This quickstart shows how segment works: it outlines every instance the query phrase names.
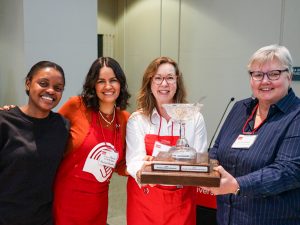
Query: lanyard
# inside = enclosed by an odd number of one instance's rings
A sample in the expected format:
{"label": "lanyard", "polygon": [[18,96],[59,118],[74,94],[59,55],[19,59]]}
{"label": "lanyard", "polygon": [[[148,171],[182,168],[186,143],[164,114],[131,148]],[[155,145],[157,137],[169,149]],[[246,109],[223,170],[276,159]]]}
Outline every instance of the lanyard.
{"label": "lanyard", "polygon": [[254,115],[256,112],[258,108],[258,104],[257,104],[252,111],[251,115],[249,117],[243,127],[242,132],[244,134],[252,135],[266,122],[267,118],[262,121],[261,122],[258,126],[251,131],[249,132],[245,131],[247,126],[252,119],[253,119]]}

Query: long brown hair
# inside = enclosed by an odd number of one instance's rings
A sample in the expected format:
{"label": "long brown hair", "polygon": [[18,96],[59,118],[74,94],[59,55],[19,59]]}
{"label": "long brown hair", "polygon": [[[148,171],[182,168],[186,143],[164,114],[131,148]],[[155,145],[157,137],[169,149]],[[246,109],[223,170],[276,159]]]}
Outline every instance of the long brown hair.
{"label": "long brown hair", "polygon": [[175,104],[176,103],[186,103],[186,91],[185,89],[183,80],[182,75],[178,67],[178,64],[172,59],[168,57],[163,56],[155,59],[149,64],[145,71],[143,76],[142,85],[137,98],[137,105],[138,109],[142,111],[146,116],[150,116],[153,110],[156,106],[156,100],[154,96],[151,91],[151,86],[152,78],[155,74],[157,71],[159,66],[163,64],[168,63],[174,66],[177,78],[177,89],[175,94],[173,98]]}

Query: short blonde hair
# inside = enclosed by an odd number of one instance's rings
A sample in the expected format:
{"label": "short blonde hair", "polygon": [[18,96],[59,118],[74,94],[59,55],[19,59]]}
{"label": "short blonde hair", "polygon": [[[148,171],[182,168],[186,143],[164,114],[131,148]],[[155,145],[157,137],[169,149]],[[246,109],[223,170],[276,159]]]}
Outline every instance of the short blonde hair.
{"label": "short blonde hair", "polygon": [[271,45],[263,47],[259,49],[254,53],[250,59],[247,67],[249,71],[254,63],[258,63],[262,65],[275,59],[277,59],[287,68],[289,73],[292,74],[293,72],[292,59],[291,55],[289,51],[286,47],[274,44],[275,45]]}

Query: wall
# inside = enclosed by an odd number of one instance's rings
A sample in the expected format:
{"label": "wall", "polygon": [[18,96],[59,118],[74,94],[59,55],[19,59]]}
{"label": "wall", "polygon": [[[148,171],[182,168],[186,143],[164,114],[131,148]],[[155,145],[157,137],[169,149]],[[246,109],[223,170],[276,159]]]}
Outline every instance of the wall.
{"label": "wall", "polygon": [[[131,99],[131,111],[135,109],[136,94],[141,84],[141,78],[146,67],[152,59],[161,55],[167,55],[177,60],[183,73],[190,101],[195,103],[201,96],[205,96],[203,112],[207,125],[209,141],[231,96],[238,100],[250,96],[249,79],[246,68],[249,58],[254,51],[263,46],[275,43],[279,43],[287,46],[293,55],[295,65],[300,65],[299,45],[300,33],[295,22],[300,20],[300,16],[296,11],[300,6],[300,2],[296,0],[260,0],[246,1],[228,0],[224,1],[220,0],[145,0],[141,1],[135,0],[119,0],[114,10],[117,10],[116,27],[116,38],[122,34],[123,38],[116,44],[121,54],[116,53],[116,58],[122,62],[127,75],[130,90],[133,95]],[[299,82],[293,82],[296,93],[300,94]]]}
{"label": "wall", "polygon": [[2,13],[0,42],[1,50],[1,59],[0,63],[1,73],[1,92],[0,105],[7,104],[24,104],[26,101],[26,96],[24,90],[24,79],[31,66],[38,61],[43,60],[51,60],[61,65],[64,69],[66,76],[66,88],[61,103],[57,108],[71,96],[80,93],[84,78],[90,66],[97,56],[97,0],[87,1],[57,0],[46,1],[32,0],[21,1],[13,0],[2,0],[0,9]]}
{"label": "wall", "polygon": [[[47,59],[54,60],[64,67],[67,78],[67,85],[62,102],[70,96],[79,93],[83,79],[89,67],[96,56],[96,32],[114,32],[115,36],[114,51],[115,58],[120,62],[128,77],[128,82],[132,95],[130,111],[135,109],[135,95],[140,86],[142,74],[150,61],[154,58],[161,55],[169,55],[178,61],[186,81],[190,101],[196,101],[201,96],[205,96],[203,112],[207,125],[210,140],[223,111],[231,96],[241,99],[250,95],[246,65],[249,57],[259,47],[273,43],[281,43],[289,48],[294,58],[294,64],[300,66],[300,32],[298,28],[300,1],[296,0],[254,0],[250,1],[230,0],[136,0],[99,0],[104,7],[99,6],[98,10],[102,11],[98,18],[98,28],[96,15],[97,11],[96,1],[53,0],[49,1],[31,0],[22,1],[18,0],[0,0],[0,105],[10,103],[19,104],[25,102],[23,80],[30,66],[38,60]],[[114,200],[110,200],[111,208],[115,207],[118,214],[124,222],[126,200],[124,200],[125,178],[121,178],[122,184],[114,183],[111,188],[116,195]],[[295,82],[293,86],[297,94],[300,94],[300,83]],[[100,15],[106,15],[105,19]]]}
{"label": "wall", "polygon": [[117,3],[116,0],[98,0],[98,4],[97,23],[97,33],[100,34],[115,34],[115,30],[116,12],[116,7]]}
{"label": "wall", "polygon": [[[0,3],[0,105],[7,104],[15,104],[24,103],[25,99],[24,96],[25,92],[24,79],[25,75],[24,73],[25,67],[24,48],[24,44],[23,40],[24,38],[23,15],[23,6],[22,1],[16,0],[1,0]],[[21,73],[24,76],[20,76]]]}
{"label": "wall", "polygon": [[[231,0],[116,0],[112,2],[108,0],[97,0],[104,5],[98,15],[98,23],[104,23],[100,30],[108,27],[115,33],[114,56],[121,64],[124,69],[128,79],[129,88],[132,94],[130,111],[135,111],[136,94],[140,87],[143,73],[150,61],[161,55],[167,55],[178,61],[184,77],[190,101],[195,102],[202,96],[207,96],[203,102],[204,106],[202,111],[206,122],[208,134],[208,141],[210,142],[225,108],[232,96],[239,100],[250,96],[249,79],[246,66],[251,55],[259,48],[266,45],[277,43],[287,46],[290,50],[293,57],[295,66],[300,66],[300,30],[298,29],[300,1],[296,0],[255,0],[249,1]],[[113,225],[125,224],[126,192],[126,179],[114,175],[112,182],[110,196],[109,223]],[[296,92],[300,96],[300,81],[291,84]],[[105,13],[105,19],[101,16],[108,7],[111,16]]]}

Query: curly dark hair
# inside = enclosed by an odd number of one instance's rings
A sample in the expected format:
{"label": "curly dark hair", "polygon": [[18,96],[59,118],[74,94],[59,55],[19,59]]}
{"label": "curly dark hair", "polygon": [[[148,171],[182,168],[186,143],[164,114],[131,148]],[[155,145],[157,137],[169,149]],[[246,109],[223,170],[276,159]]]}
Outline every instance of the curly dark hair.
{"label": "curly dark hair", "polygon": [[120,93],[116,101],[116,106],[122,110],[126,109],[129,104],[128,100],[131,96],[129,92],[125,74],[122,69],[118,62],[114,59],[109,57],[100,57],[94,61],[90,68],[85,80],[82,91],[81,96],[86,107],[90,108],[95,111],[99,111],[99,100],[96,93],[95,87],[96,83],[99,78],[99,73],[102,67],[108,67],[112,69],[117,79],[120,83]]}

